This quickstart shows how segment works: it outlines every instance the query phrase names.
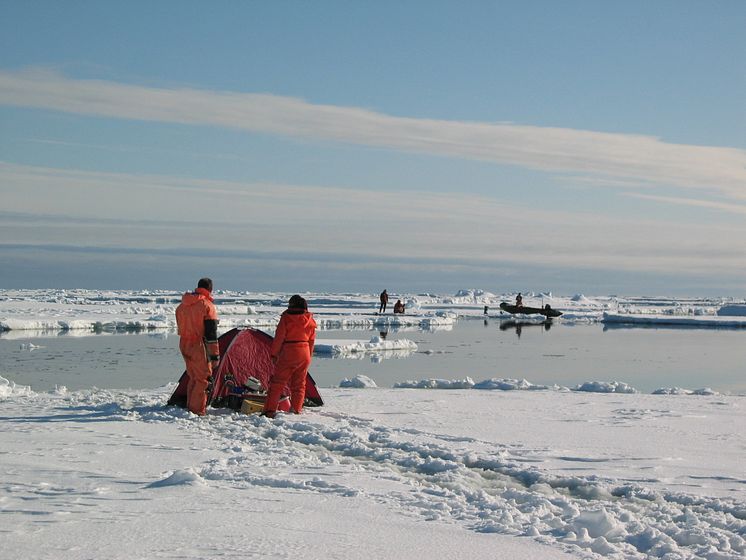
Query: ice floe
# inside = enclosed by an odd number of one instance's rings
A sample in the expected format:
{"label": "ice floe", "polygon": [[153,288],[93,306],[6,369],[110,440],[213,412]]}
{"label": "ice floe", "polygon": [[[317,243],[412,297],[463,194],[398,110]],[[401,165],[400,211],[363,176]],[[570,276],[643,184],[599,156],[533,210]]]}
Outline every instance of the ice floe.
{"label": "ice floe", "polygon": [[377,384],[370,377],[363,375],[358,375],[352,378],[345,378],[340,382],[339,386],[342,388],[376,388]]}
{"label": "ice floe", "polygon": [[394,384],[393,388],[407,388],[430,389],[469,389],[475,387],[475,382],[469,376],[461,380],[433,379],[424,379],[416,381],[408,381],[398,382]]}
{"label": "ice floe", "polygon": [[389,351],[401,351],[414,352],[418,349],[416,343],[408,339],[396,339],[386,340],[378,336],[373,336],[368,341],[360,340],[349,340],[317,339],[314,348],[314,353],[320,354],[347,355],[358,355],[370,353],[377,353]]}
{"label": "ice floe", "polygon": [[605,393],[622,393],[631,394],[638,393],[638,390],[626,383],[617,381],[606,382],[598,381],[587,381],[573,388],[574,391],[584,392]]}

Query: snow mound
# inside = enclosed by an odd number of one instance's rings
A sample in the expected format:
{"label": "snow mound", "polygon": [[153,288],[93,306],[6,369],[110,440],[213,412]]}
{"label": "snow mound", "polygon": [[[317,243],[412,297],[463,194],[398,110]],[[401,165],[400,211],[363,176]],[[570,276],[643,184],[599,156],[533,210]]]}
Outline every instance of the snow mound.
{"label": "snow mound", "polygon": [[517,380],[518,379],[495,378],[476,383],[473,388],[483,390],[501,390],[505,391],[512,390],[546,390],[550,388],[545,385],[539,385],[533,384],[525,379]]}
{"label": "snow mound", "polygon": [[414,388],[437,389],[468,389],[473,387],[476,383],[469,377],[464,378],[466,379],[460,380],[432,379],[425,379],[417,381],[407,381],[396,383],[392,386],[395,388]]}
{"label": "snow mound", "polygon": [[460,289],[453,297],[494,297],[494,294],[490,293],[481,289]]}
{"label": "snow mound", "polygon": [[603,537],[607,539],[615,539],[619,537],[623,537],[627,534],[623,524],[618,521],[612,514],[603,507],[599,509],[581,512],[575,519],[575,529],[581,532],[585,529],[590,537],[594,538]]}
{"label": "snow mound", "polygon": [[710,388],[688,389],[677,387],[673,387],[669,388],[659,388],[654,390],[652,394],[659,395],[694,395],[711,396],[718,395],[720,394]]}
{"label": "snow mound", "polygon": [[638,390],[623,382],[613,381],[611,382],[589,381],[575,387],[572,391],[603,393],[619,393],[634,394],[639,392]]}
{"label": "snow mound", "polygon": [[452,296],[443,298],[441,303],[450,304],[477,304],[491,301],[496,297],[495,294],[479,289],[462,289]]}
{"label": "snow mound", "polygon": [[187,469],[175,471],[164,479],[152,483],[147,486],[149,488],[157,488],[173,486],[190,485],[204,485],[204,479],[191,468],[187,468]]}
{"label": "snow mound", "polygon": [[376,388],[377,384],[370,378],[364,375],[358,375],[351,379],[345,378],[340,382],[339,387],[342,388]]}

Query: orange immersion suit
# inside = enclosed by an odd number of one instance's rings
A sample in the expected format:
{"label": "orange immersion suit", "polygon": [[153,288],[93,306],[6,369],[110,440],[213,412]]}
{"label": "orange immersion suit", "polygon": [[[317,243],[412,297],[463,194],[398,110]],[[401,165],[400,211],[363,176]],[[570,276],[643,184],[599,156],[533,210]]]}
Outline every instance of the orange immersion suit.
{"label": "orange immersion suit", "polygon": [[290,388],[291,412],[300,413],[304,405],[307,372],[311,362],[315,341],[315,331],[317,326],[312,314],[304,310],[296,309],[287,309],[281,316],[271,348],[271,355],[275,365],[275,371],[271,380],[267,398],[265,402],[264,411],[271,413],[276,412],[281,395],[286,386]]}
{"label": "orange immersion suit", "polygon": [[217,338],[217,312],[210,292],[203,288],[198,288],[193,292],[188,292],[183,295],[181,304],[176,308],[176,318],[180,343],[180,350],[185,362],[188,377],[187,394],[187,406],[190,411],[199,415],[206,415],[207,390],[212,372],[212,363],[219,361],[219,348]]}

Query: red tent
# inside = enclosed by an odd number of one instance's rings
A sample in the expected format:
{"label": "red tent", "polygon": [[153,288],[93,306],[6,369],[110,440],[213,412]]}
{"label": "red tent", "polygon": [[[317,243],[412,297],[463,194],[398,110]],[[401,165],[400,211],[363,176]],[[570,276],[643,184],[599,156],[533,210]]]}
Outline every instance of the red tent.
{"label": "red tent", "polygon": [[[226,401],[233,385],[242,387],[248,378],[253,377],[259,380],[265,389],[269,388],[269,383],[274,373],[274,367],[270,358],[271,345],[273,338],[265,332],[253,328],[239,329],[235,328],[218,337],[221,359],[217,369],[213,374],[213,381],[207,404],[218,407],[226,405]],[[322,406],[323,402],[312,376],[308,373],[304,406]],[[175,391],[169,399],[168,404],[186,407],[187,376],[184,372]],[[280,409],[289,410],[289,400],[281,400]],[[289,396],[290,390],[286,387],[282,395]]]}

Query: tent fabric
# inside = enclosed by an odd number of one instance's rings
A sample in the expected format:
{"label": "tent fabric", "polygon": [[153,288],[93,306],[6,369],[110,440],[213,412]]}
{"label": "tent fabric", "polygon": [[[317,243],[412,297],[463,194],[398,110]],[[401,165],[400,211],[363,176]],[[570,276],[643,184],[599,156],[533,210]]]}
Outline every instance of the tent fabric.
{"label": "tent fabric", "polygon": [[[235,385],[242,387],[249,377],[255,377],[267,389],[275,370],[270,357],[273,337],[262,331],[250,328],[244,329],[233,329],[220,336],[218,341],[220,349],[221,359],[217,368],[213,373],[213,383],[208,403],[219,407],[230,391],[230,387],[225,381],[227,375],[232,375]],[[323,401],[312,377],[308,374],[304,406],[323,406]],[[167,403],[171,405],[185,406],[187,378],[184,372],[176,389]],[[285,387],[281,396],[290,396],[289,388]]]}

